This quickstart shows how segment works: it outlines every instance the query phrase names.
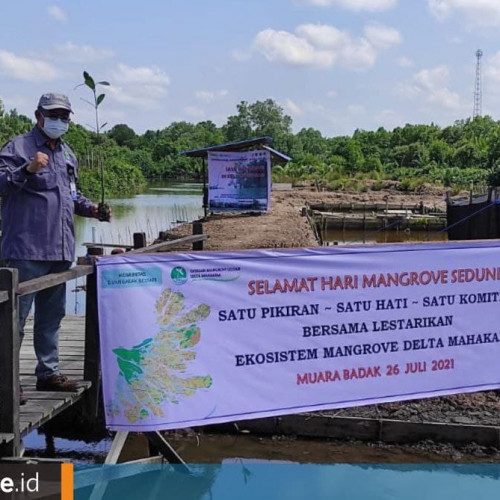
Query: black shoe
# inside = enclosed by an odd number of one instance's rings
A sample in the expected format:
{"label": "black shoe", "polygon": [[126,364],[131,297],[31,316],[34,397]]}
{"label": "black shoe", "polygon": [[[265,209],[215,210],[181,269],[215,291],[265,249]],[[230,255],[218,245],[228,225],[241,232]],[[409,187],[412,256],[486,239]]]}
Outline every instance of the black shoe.
{"label": "black shoe", "polygon": [[20,392],[19,399],[20,405],[25,405],[27,403],[28,399],[24,394],[23,392],[23,388],[21,386],[20,388]]}
{"label": "black shoe", "polygon": [[69,380],[67,376],[60,374],[56,374],[43,379],[38,379],[36,385],[36,389],[39,391],[47,391],[70,392],[76,392],[79,388],[78,382],[73,381]]}

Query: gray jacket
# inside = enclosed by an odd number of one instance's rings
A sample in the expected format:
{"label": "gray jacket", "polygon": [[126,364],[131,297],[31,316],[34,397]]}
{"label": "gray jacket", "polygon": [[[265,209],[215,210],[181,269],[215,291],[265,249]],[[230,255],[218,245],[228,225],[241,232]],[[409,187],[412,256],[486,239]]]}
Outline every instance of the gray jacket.
{"label": "gray jacket", "polygon": [[[0,152],[0,195],[2,199],[1,219],[2,223],[2,244],[1,251],[2,259],[13,259],[47,261],[73,261],[75,257],[75,244],[73,220],[74,214],[91,216],[92,202],[78,192],[72,196],[69,183],[76,183],[78,172],[78,165],[75,155],[69,146],[62,141],[58,141],[54,150],[48,147],[46,136],[35,126],[31,131],[8,142]],[[34,175],[27,173],[25,168],[38,151],[49,155],[49,164]]]}

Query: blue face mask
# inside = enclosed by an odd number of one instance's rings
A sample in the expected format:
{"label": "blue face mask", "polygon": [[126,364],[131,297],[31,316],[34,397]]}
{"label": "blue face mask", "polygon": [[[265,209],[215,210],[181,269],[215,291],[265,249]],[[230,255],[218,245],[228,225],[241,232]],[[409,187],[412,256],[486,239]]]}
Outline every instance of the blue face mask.
{"label": "blue face mask", "polygon": [[44,117],[44,123],[43,130],[48,137],[52,139],[57,139],[67,132],[69,127],[69,122],[65,122],[57,118]]}

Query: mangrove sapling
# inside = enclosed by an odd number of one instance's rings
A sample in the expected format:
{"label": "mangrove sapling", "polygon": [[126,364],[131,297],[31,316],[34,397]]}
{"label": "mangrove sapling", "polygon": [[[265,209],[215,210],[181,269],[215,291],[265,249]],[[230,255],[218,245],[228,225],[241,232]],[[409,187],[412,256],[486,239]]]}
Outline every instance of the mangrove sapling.
{"label": "mangrove sapling", "polygon": [[102,126],[99,122],[99,116],[98,109],[105,97],[105,93],[98,94],[97,89],[97,85],[110,86],[109,82],[105,81],[101,81],[96,83],[87,71],[83,71],[84,82],[76,87],[79,87],[84,85],[92,91],[93,97],[93,103],[83,98],[81,99],[86,102],[94,108],[95,114],[95,124],[96,140],[98,152],[97,159],[98,167],[100,172],[101,186],[101,199],[98,205],[98,219],[102,221],[110,222],[110,207],[105,201],[104,172],[104,163],[101,148],[100,131],[107,125],[107,121]]}

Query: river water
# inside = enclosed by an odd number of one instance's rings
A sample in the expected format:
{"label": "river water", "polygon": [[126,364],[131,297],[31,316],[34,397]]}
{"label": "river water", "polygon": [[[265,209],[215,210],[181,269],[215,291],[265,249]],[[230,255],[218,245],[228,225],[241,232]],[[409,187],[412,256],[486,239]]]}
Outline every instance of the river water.
{"label": "river water", "polygon": [[428,242],[443,241],[447,240],[447,232],[442,232],[438,230],[429,231],[423,230],[388,230],[384,229],[374,230],[355,230],[329,229],[322,234],[322,236],[325,246],[357,244],[390,243],[413,242]]}
{"label": "river water", "polygon": [[[75,217],[76,255],[84,257],[88,251],[84,243],[101,243],[121,245],[128,245],[133,243],[133,234],[137,232],[145,232],[148,245],[157,238],[160,231],[168,230],[181,223],[195,220],[203,216],[202,199],[202,184],[188,183],[175,183],[164,181],[151,182],[144,191],[134,196],[110,199],[106,202],[112,207],[113,217],[110,223],[100,222],[95,219],[80,217]],[[67,302],[67,314],[84,314],[85,310],[84,306],[85,300],[81,287],[84,283],[84,278],[68,283]],[[111,248],[106,248],[105,253],[109,255]]]}

